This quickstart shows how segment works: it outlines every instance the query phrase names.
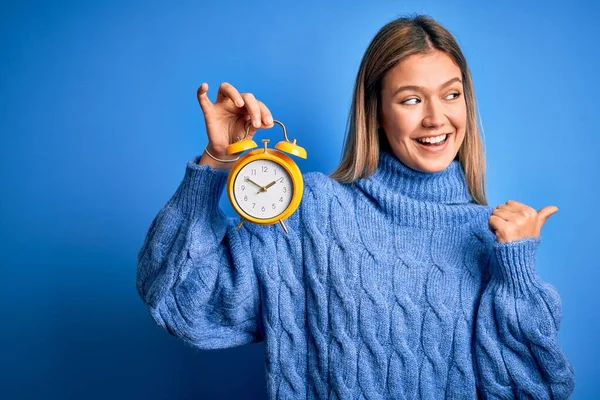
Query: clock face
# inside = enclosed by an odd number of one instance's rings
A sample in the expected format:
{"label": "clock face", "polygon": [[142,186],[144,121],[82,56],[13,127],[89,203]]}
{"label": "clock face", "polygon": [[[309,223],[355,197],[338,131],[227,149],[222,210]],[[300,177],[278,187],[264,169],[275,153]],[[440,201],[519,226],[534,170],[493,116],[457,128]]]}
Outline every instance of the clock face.
{"label": "clock face", "polygon": [[276,217],[282,213],[288,208],[293,196],[293,188],[292,180],[286,169],[276,162],[269,160],[257,160],[247,164],[240,170],[235,178],[233,191],[235,200],[237,204],[244,212],[257,219],[268,219]]}

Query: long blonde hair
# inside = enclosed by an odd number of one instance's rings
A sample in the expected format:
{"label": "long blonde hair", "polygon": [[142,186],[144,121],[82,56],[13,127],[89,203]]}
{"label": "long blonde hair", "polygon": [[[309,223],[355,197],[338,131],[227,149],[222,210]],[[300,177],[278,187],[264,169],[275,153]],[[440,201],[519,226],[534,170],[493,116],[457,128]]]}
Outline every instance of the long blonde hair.
{"label": "long blonde hair", "polygon": [[377,169],[380,148],[390,148],[384,132],[378,129],[378,117],[380,105],[382,81],[386,73],[404,58],[414,54],[424,54],[439,50],[451,57],[461,70],[467,113],[465,137],[456,157],[463,167],[469,192],[476,203],[487,205],[485,190],[485,157],[483,145],[479,132],[474,91],[469,68],[464,56],[452,34],[432,18],[424,15],[417,15],[413,17],[403,17],[395,19],[382,27],[372,40],[362,59],[355,83],[350,113],[348,120],[341,161],[337,169],[332,172],[330,177],[341,183],[351,183],[357,179],[370,176]]}

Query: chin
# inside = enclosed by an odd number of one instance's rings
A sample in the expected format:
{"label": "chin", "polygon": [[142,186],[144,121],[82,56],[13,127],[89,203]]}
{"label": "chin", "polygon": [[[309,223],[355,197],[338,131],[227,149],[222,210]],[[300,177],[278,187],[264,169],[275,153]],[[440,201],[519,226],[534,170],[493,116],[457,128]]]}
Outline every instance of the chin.
{"label": "chin", "polygon": [[420,164],[418,170],[421,172],[430,173],[434,173],[439,172],[444,170],[448,167],[450,163],[433,163],[429,162],[429,163]]}
{"label": "chin", "polygon": [[446,169],[450,165],[454,158],[454,157],[447,159],[446,158],[437,160],[427,160],[421,158],[417,161],[410,164],[407,164],[411,169],[426,173],[434,173],[442,171]]}
{"label": "chin", "polygon": [[415,171],[426,173],[436,173],[445,170],[453,162],[457,155],[457,151],[452,151],[455,149],[453,141],[446,144],[445,148],[437,152],[424,152],[420,147],[412,147],[416,145],[411,141],[414,139],[409,139],[410,143],[397,146],[391,146],[393,152],[400,161],[406,166]]}

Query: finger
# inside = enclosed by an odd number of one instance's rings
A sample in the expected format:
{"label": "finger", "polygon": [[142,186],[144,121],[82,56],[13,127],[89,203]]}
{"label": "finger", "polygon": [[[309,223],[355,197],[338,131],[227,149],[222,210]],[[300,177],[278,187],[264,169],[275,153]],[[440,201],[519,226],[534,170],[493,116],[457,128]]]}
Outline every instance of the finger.
{"label": "finger", "polygon": [[521,215],[527,218],[534,218],[537,214],[537,210],[523,203],[517,201],[509,200],[504,208]]}
{"label": "finger", "polygon": [[252,123],[252,116],[248,114],[248,115],[245,116],[245,121],[244,129],[248,131],[248,138],[251,139],[252,139],[257,130],[258,129],[254,127]]}
{"label": "finger", "polygon": [[522,208],[529,207],[525,204],[517,201],[512,200],[508,200],[506,203],[506,205],[517,208]]}
{"label": "finger", "polygon": [[519,212],[520,208],[516,207],[513,205],[512,205],[501,204],[497,206],[496,209],[504,210],[512,212]]}
{"label": "finger", "polygon": [[272,114],[268,108],[262,101],[258,101],[258,102],[261,112],[263,124],[267,127],[271,127],[274,123],[273,122]]}
{"label": "finger", "polygon": [[197,98],[201,108],[203,111],[205,113],[211,109],[213,105],[213,104],[208,97],[207,93],[208,91],[208,83],[204,82],[200,85],[200,86],[197,91]]}
{"label": "finger", "polygon": [[246,107],[252,117],[252,123],[255,129],[261,127],[261,111],[258,102],[252,93],[244,93],[241,95],[245,102]]}
{"label": "finger", "polygon": [[497,230],[501,229],[508,224],[508,222],[501,218],[495,215],[491,215],[488,221],[488,223],[489,227],[492,232],[496,233]]}
{"label": "finger", "polygon": [[497,206],[497,209],[507,212],[512,214],[512,220],[514,221],[521,218],[530,218],[536,214],[535,210],[528,207],[523,207],[516,205],[513,204],[509,205],[504,205],[504,207]]}
{"label": "finger", "polygon": [[217,98],[217,102],[225,101],[229,99],[234,102],[237,107],[244,107],[245,103],[243,98],[235,87],[227,82],[222,82],[219,88]]}
{"label": "finger", "polygon": [[540,220],[542,225],[546,222],[549,217],[555,213],[558,212],[558,208],[555,206],[548,206],[543,208],[538,212],[538,216]]}
{"label": "finger", "polygon": [[492,213],[492,215],[496,216],[504,220],[505,221],[511,221],[515,220],[518,216],[518,214],[516,214],[508,210],[504,209],[495,209]]}

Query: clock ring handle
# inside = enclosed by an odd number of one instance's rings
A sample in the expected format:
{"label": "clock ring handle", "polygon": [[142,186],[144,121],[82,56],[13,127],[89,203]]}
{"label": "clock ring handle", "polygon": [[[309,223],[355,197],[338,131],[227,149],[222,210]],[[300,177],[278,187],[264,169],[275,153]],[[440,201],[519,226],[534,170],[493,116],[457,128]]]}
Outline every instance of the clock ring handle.
{"label": "clock ring handle", "polygon": [[[273,120],[274,125],[275,124],[279,124],[282,128],[284,137],[287,142],[291,142],[288,137],[286,129],[284,125],[281,121],[277,120]],[[251,121],[248,121],[245,126],[245,134],[243,138],[240,140],[245,140],[249,134],[249,130],[252,124]]]}

